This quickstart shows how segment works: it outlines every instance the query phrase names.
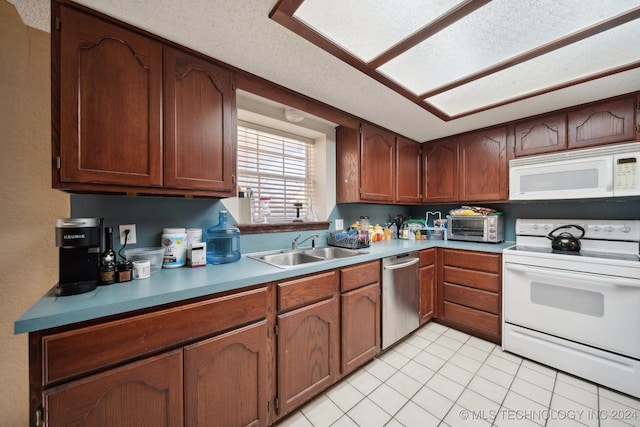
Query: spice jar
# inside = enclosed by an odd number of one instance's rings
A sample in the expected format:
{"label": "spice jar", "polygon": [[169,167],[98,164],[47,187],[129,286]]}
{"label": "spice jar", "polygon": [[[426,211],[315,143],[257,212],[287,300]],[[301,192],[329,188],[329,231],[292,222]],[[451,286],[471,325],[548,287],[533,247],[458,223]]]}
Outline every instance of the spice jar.
{"label": "spice jar", "polygon": [[123,282],[127,282],[132,280],[132,262],[127,260],[123,260],[116,263],[116,268],[115,281],[119,283]]}

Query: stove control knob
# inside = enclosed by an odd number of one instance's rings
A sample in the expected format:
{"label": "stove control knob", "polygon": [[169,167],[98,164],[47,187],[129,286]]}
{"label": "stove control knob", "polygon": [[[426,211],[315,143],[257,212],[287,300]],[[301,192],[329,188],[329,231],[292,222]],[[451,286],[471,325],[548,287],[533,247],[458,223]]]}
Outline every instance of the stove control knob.
{"label": "stove control knob", "polygon": [[613,227],[611,226],[607,226],[605,229],[605,231],[610,233],[611,232],[613,231]]}
{"label": "stove control knob", "polygon": [[631,228],[627,225],[625,225],[621,227],[620,231],[624,232],[622,233],[627,233],[631,231]]}
{"label": "stove control knob", "polygon": [[600,227],[597,225],[593,225],[595,226],[591,227],[591,229],[593,232],[597,232],[600,231]]}

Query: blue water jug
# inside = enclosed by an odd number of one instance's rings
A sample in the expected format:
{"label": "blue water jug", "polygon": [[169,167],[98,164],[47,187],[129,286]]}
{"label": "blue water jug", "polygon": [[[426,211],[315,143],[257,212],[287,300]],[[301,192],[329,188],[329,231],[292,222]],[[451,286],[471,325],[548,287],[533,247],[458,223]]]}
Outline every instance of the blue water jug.
{"label": "blue water jug", "polygon": [[227,211],[223,210],[219,212],[219,222],[217,225],[210,227],[206,230],[206,243],[207,247],[206,252],[207,264],[219,264],[235,262],[241,259],[240,244],[240,231],[237,227],[227,224]]}

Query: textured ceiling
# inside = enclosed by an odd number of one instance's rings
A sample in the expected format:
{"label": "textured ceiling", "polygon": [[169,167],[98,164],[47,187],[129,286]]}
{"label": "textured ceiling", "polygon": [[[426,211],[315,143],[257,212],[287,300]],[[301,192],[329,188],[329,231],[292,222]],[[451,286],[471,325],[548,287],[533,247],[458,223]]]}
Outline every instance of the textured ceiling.
{"label": "textured ceiling", "polygon": [[[350,113],[421,142],[582,103],[640,90],[640,69],[630,71],[451,121],[445,122],[400,95],[271,20],[269,14],[277,0],[78,0],[79,3],[166,38]],[[43,10],[47,10],[44,20],[48,25],[49,0],[12,0],[28,25],[41,28]]]}

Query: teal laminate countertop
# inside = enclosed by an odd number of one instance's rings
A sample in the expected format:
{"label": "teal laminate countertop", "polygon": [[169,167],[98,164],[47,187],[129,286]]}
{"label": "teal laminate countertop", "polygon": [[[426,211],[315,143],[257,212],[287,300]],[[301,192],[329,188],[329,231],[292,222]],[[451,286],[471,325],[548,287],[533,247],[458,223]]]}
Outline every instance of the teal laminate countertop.
{"label": "teal laminate countertop", "polygon": [[164,269],[152,274],[150,278],[105,286],[99,286],[96,290],[79,295],[56,297],[53,287],[14,323],[14,334],[27,333],[152,307],[230,291],[242,290],[242,288],[379,259],[411,251],[439,247],[500,253],[515,242],[506,242],[499,244],[433,240],[392,240],[372,243],[370,247],[361,250],[364,254],[352,257],[301,265],[289,268],[278,268],[243,255],[238,262],[219,265],[209,265],[205,267]]}

